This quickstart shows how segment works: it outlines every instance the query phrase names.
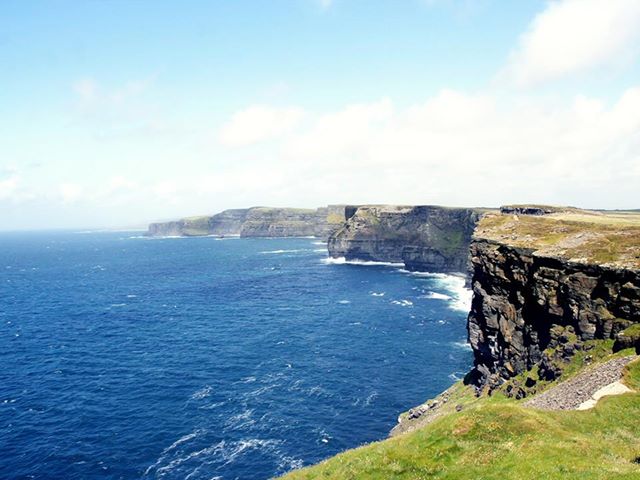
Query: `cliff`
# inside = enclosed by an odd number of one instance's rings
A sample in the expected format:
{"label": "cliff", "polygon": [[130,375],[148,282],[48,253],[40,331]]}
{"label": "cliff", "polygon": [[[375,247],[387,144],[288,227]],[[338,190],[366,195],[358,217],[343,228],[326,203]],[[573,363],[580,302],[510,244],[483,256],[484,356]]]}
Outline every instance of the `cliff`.
{"label": "cliff", "polygon": [[[401,415],[390,439],[346,451],[319,464],[290,473],[286,479],[347,478],[436,478],[456,480],[483,478],[520,479],[526,478],[581,479],[640,478],[640,360],[640,214],[591,212],[542,206],[521,205],[505,207],[480,219],[470,244],[474,298],[467,325],[475,359],[473,372],[441,394]],[[393,248],[387,252],[373,241],[361,247],[364,255],[397,254]],[[375,219],[361,222],[375,232]],[[373,217],[385,223],[385,216],[377,215]]]}
{"label": "cliff", "polygon": [[474,228],[480,217],[481,211],[476,209],[460,208],[450,208],[435,206],[365,206],[346,208],[346,214],[348,221],[329,238],[328,245],[329,254],[333,257],[344,257],[349,260],[358,260],[396,262],[403,262],[407,269],[434,272],[455,272],[466,273],[468,269],[468,251]]}
{"label": "cliff", "polygon": [[[570,210],[563,212],[502,208],[503,214],[486,215],[479,223],[470,247],[473,272],[473,299],[468,321],[469,341],[474,353],[474,368],[468,379],[480,388],[494,389],[515,376],[526,377],[523,385],[516,381],[510,391],[520,397],[534,392],[536,382],[554,380],[562,374],[563,367],[577,351],[585,349],[588,341],[614,339],[630,347],[631,342],[624,332],[640,319],[640,216],[631,214],[607,214]],[[513,215],[514,211],[533,215]]]}
{"label": "cliff", "polygon": [[286,237],[315,236],[325,239],[345,222],[345,206],[335,205],[315,209],[276,208],[260,207],[227,210],[211,216],[190,217],[174,221],[150,224],[147,232],[148,236],[195,236],[218,235],[239,235],[243,237]]}

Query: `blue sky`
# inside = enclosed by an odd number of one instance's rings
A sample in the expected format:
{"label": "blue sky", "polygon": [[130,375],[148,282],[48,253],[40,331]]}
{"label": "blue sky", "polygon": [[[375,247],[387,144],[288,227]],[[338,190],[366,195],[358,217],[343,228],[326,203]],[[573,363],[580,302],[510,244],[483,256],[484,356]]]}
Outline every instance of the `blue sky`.
{"label": "blue sky", "polygon": [[329,203],[406,203],[492,206],[512,202],[569,204],[597,208],[636,208],[640,181],[640,3],[633,0],[561,0],[551,1],[446,0],[94,1],[6,1],[0,14],[0,218],[3,229],[68,228],[139,225],[154,220],[254,205],[311,207]]}

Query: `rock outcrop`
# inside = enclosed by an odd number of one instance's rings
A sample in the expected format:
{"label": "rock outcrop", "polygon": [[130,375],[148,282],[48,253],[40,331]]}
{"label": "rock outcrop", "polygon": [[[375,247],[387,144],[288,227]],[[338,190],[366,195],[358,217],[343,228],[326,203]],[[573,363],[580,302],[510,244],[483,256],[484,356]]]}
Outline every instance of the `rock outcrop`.
{"label": "rock outcrop", "polygon": [[[560,374],[556,356],[568,358],[588,340],[617,338],[624,330],[640,320],[640,270],[630,259],[633,253],[625,247],[618,254],[605,257],[607,261],[598,261],[603,242],[611,250],[614,244],[623,245],[635,241],[635,255],[639,253],[639,227],[615,222],[612,228],[600,217],[598,223],[572,222],[565,217],[532,220],[510,215],[489,217],[481,221],[471,247],[473,299],[468,321],[468,335],[474,354],[474,369],[468,379],[480,387],[494,388],[509,378],[536,367],[541,379],[552,380]],[[576,251],[580,252],[580,257],[572,258]]]}
{"label": "rock outcrop", "polygon": [[468,272],[469,246],[474,228],[481,214],[480,210],[461,208],[450,208],[435,206],[377,206],[348,207],[345,211],[348,221],[329,238],[328,245],[329,253],[333,258],[344,257],[348,260],[403,262],[408,270],[438,272]]}
{"label": "rock outcrop", "polygon": [[212,216],[189,217],[174,221],[153,223],[149,225],[147,235],[150,236],[195,236],[218,235],[235,235],[239,234],[241,222],[246,214],[247,210],[228,210],[219,214]]}
{"label": "rock outcrop", "polygon": [[346,221],[346,206],[336,205],[314,209],[276,208],[260,207],[227,210],[211,216],[190,217],[175,221],[149,224],[148,236],[176,236],[239,235],[243,237],[288,237],[315,236],[326,239]]}

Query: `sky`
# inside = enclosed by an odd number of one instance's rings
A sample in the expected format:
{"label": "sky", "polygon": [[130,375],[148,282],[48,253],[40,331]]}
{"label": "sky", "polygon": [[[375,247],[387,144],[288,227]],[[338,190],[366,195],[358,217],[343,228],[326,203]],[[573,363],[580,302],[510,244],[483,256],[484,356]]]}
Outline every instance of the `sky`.
{"label": "sky", "polygon": [[149,222],[256,205],[310,207],[340,203],[438,204],[456,206],[496,206],[509,203],[538,203],[612,209],[640,208],[640,0],[188,0],[177,2],[165,0],[3,0],[0,10],[0,230],[142,226]]}

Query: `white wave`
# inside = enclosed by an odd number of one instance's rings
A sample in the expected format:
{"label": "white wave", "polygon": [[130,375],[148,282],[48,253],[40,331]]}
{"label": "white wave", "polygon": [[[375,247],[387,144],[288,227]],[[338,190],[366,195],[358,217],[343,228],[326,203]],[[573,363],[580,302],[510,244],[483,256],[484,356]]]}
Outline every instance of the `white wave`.
{"label": "white wave", "polygon": [[209,404],[199,406],[198,409],[211,410],[219,407],[225,405],[226,402],[224,401],[220,402],[216,402]]}
{"label": "white wave", "polygon": [[459,341],[461,342],[452,342],[452,344],[454,347],[466,350],[470,350],[472,349],[470,344],[468,342],[464,341],[465,342]]}
{"label": "white wave", "polygon": [[331,257],[327,257],[321,261],[326,264],[341,265],[345,264],[349,265],[368,266],[383,266],[394,267],[403,266],[403,263],[385,262],[375,261],[353,260],[348,260],[344,257],[339,257],[335,258]]}
{"label": "white wave", "polygon": [[[231,463],[240,455],[245,451],[258,449],[265,450],[271,450],[282,442],[277,440],[248,439],[237,441],[228,441],[223,440],[217,443],[175,459],[166,465],[156,469],[155,476],[159,478],[171,473],[175,469],[195,459],[211,459],[211,457],[216,457],[226,465]],[[157,462],[146,470],[145,475],[147,475],[164,460],[164,456]]]}
{"label": "white wave", "polygon": [[314,249],[313,252],[318,253],[326,253],[327,251],[327,250],[323,248],[324,249]]}
{"label": "white wave", "polygon": [[383,292],[378,292],[380,293],[375,292],[371,292],[370,295],[376,297],[382,297],[386,294]]}
{"label": "white wave", "polygon": [[256,420],[253,418],[254,410],[252,409],[247,409],[243,411],[228,418],[225,422],[225,430],[241,430],[256,424]]}
{"label": "white wave", "polygon": [[452,309],[467,313],[471,310],[471,306],[473,294],[472,290],[464,288],[459,292],[458,297],[453,303],[452,301],[451,307]]}
{"label": "white wave", "polygon": [[[164,449],[162,453],[156,462],[148,467],[144,472],[143,476],[147,476],[153,469],[158,467],[164,460],[169,452],[173,450],[181,444],[185,443],[194,438],[202,431],[197,430],[196,431],[185,435],[174,442],[168,447]],[[170,464],[163,468],[169,467],[175,462],[171,462]]]}
{"label": "white wave", "polygon": [[332,439],[331,435],[328,434],[325,429],[321,428],[317,428],[313,430],[317,433],[319,437],[319,442],[327,444]]}
{"label": "white wave", "polygon": [[128,298],[137,298],[137,295],[133,294],[130,294],[125,296]]}
{"label": "white wave", "polygon": [[397,305],[405,307],[409,307],[413,306],[413,302],[409,300],[405,299],[403,300],[399,300],[401,301],[395,300],[391,301],[391,303]]}
{"label": "white wave", "polygon": [[327,244],[327,242],[320,241],[316,241],[311,243],[314,245],[322,245],[326,246]]}
{"label": "white wave", "polygon": [[448,295],[430,291],[421,297],[420,298],[434,299],[443,300],[449,301],[452,300],[452,297]]}
{"label": "white wave", "polygon": [[[473,293],[470,289],[466,288],[466,279],[463,275],[425,272],[414,272],[403,269],[399,269],[400,272],[419,277],[433,278],[438,286],[443,289],[448,291],[451,295],[449,308],[466,313],[470,310]],[[430,294],[440,295],[433,291]]]}
{"label": "white wave", "polygon": [[276,384],[272,384],[270,385],[266,385],[261,387],[246,394],[247,399],[248,398],[253,398],[258,397],[263,394],[263,393],[268,392],[278,387],[280,385]]}
{"label": "white wave", "polygon": [[363,403],[364,406],[368,406],[374,401],[377,396],[378,398],[378,393],[375,391],[368,396],[366,398]]}
{"label": "white wave", "polygon": [[192,439],[199,435],[200,431],[201,430],[196,430],[196,431],[185,435],[177,440],[168,447],[164,449],[163,454],[165,454],[174,449],[179,445]]}
{"label": "white wave", "polygon": [[177,239],[198,238],[196,237],[182,236],[178,235],[156,236],[140,235],[136,235],[134,236],[130,236],[126,238],[128,239],[141,240],[156,240],[173,239]]}
{"label": "white wave", "polygon": [[438,273],[418,271],[411,271],[404,268],[399,268],[398,271],[405,274],[418,277],[441,278],[445,278],[450,277],[456,275],[452,275],[443,273]]}
{"label": "white wave", "polygon": [[299,252],[308,251],[309,250],[299,249],[286,250],[280,249],[282,250],[264,251],[258,252],[261,254],[276,254],[291,253],[295,253]]}
{"label": "white wave", "polygon": [[121,303],[117,304],[111,304],[110,307],[123,307],[127,305],[126,303]]}
{"label": "white wave", "polygon": [[347,304],[349,304],[352,303],[348,300],[341,300],[336,303],[340,304],[345,305]]}
{"label": "white wave", "polygon": [[191,395],[191,399],[195,400],[199,400],[210,396],[212,391],[212,387],[208,385],[203,388],[195,392]]}
{"label": "white wave", "polygon": [[289,456],[282,456],[278,463],[278,467],[283,473],[292,470],[301,469],[304,465],[304,461],[301,459],[297,459],[293,457]]}
{"label": "white wave", "polygon": [[459,381],[463,379],[464,378],[456,374],[460,372],[455,372],[448,375],[448,378],[454,381],[455,382]]}

